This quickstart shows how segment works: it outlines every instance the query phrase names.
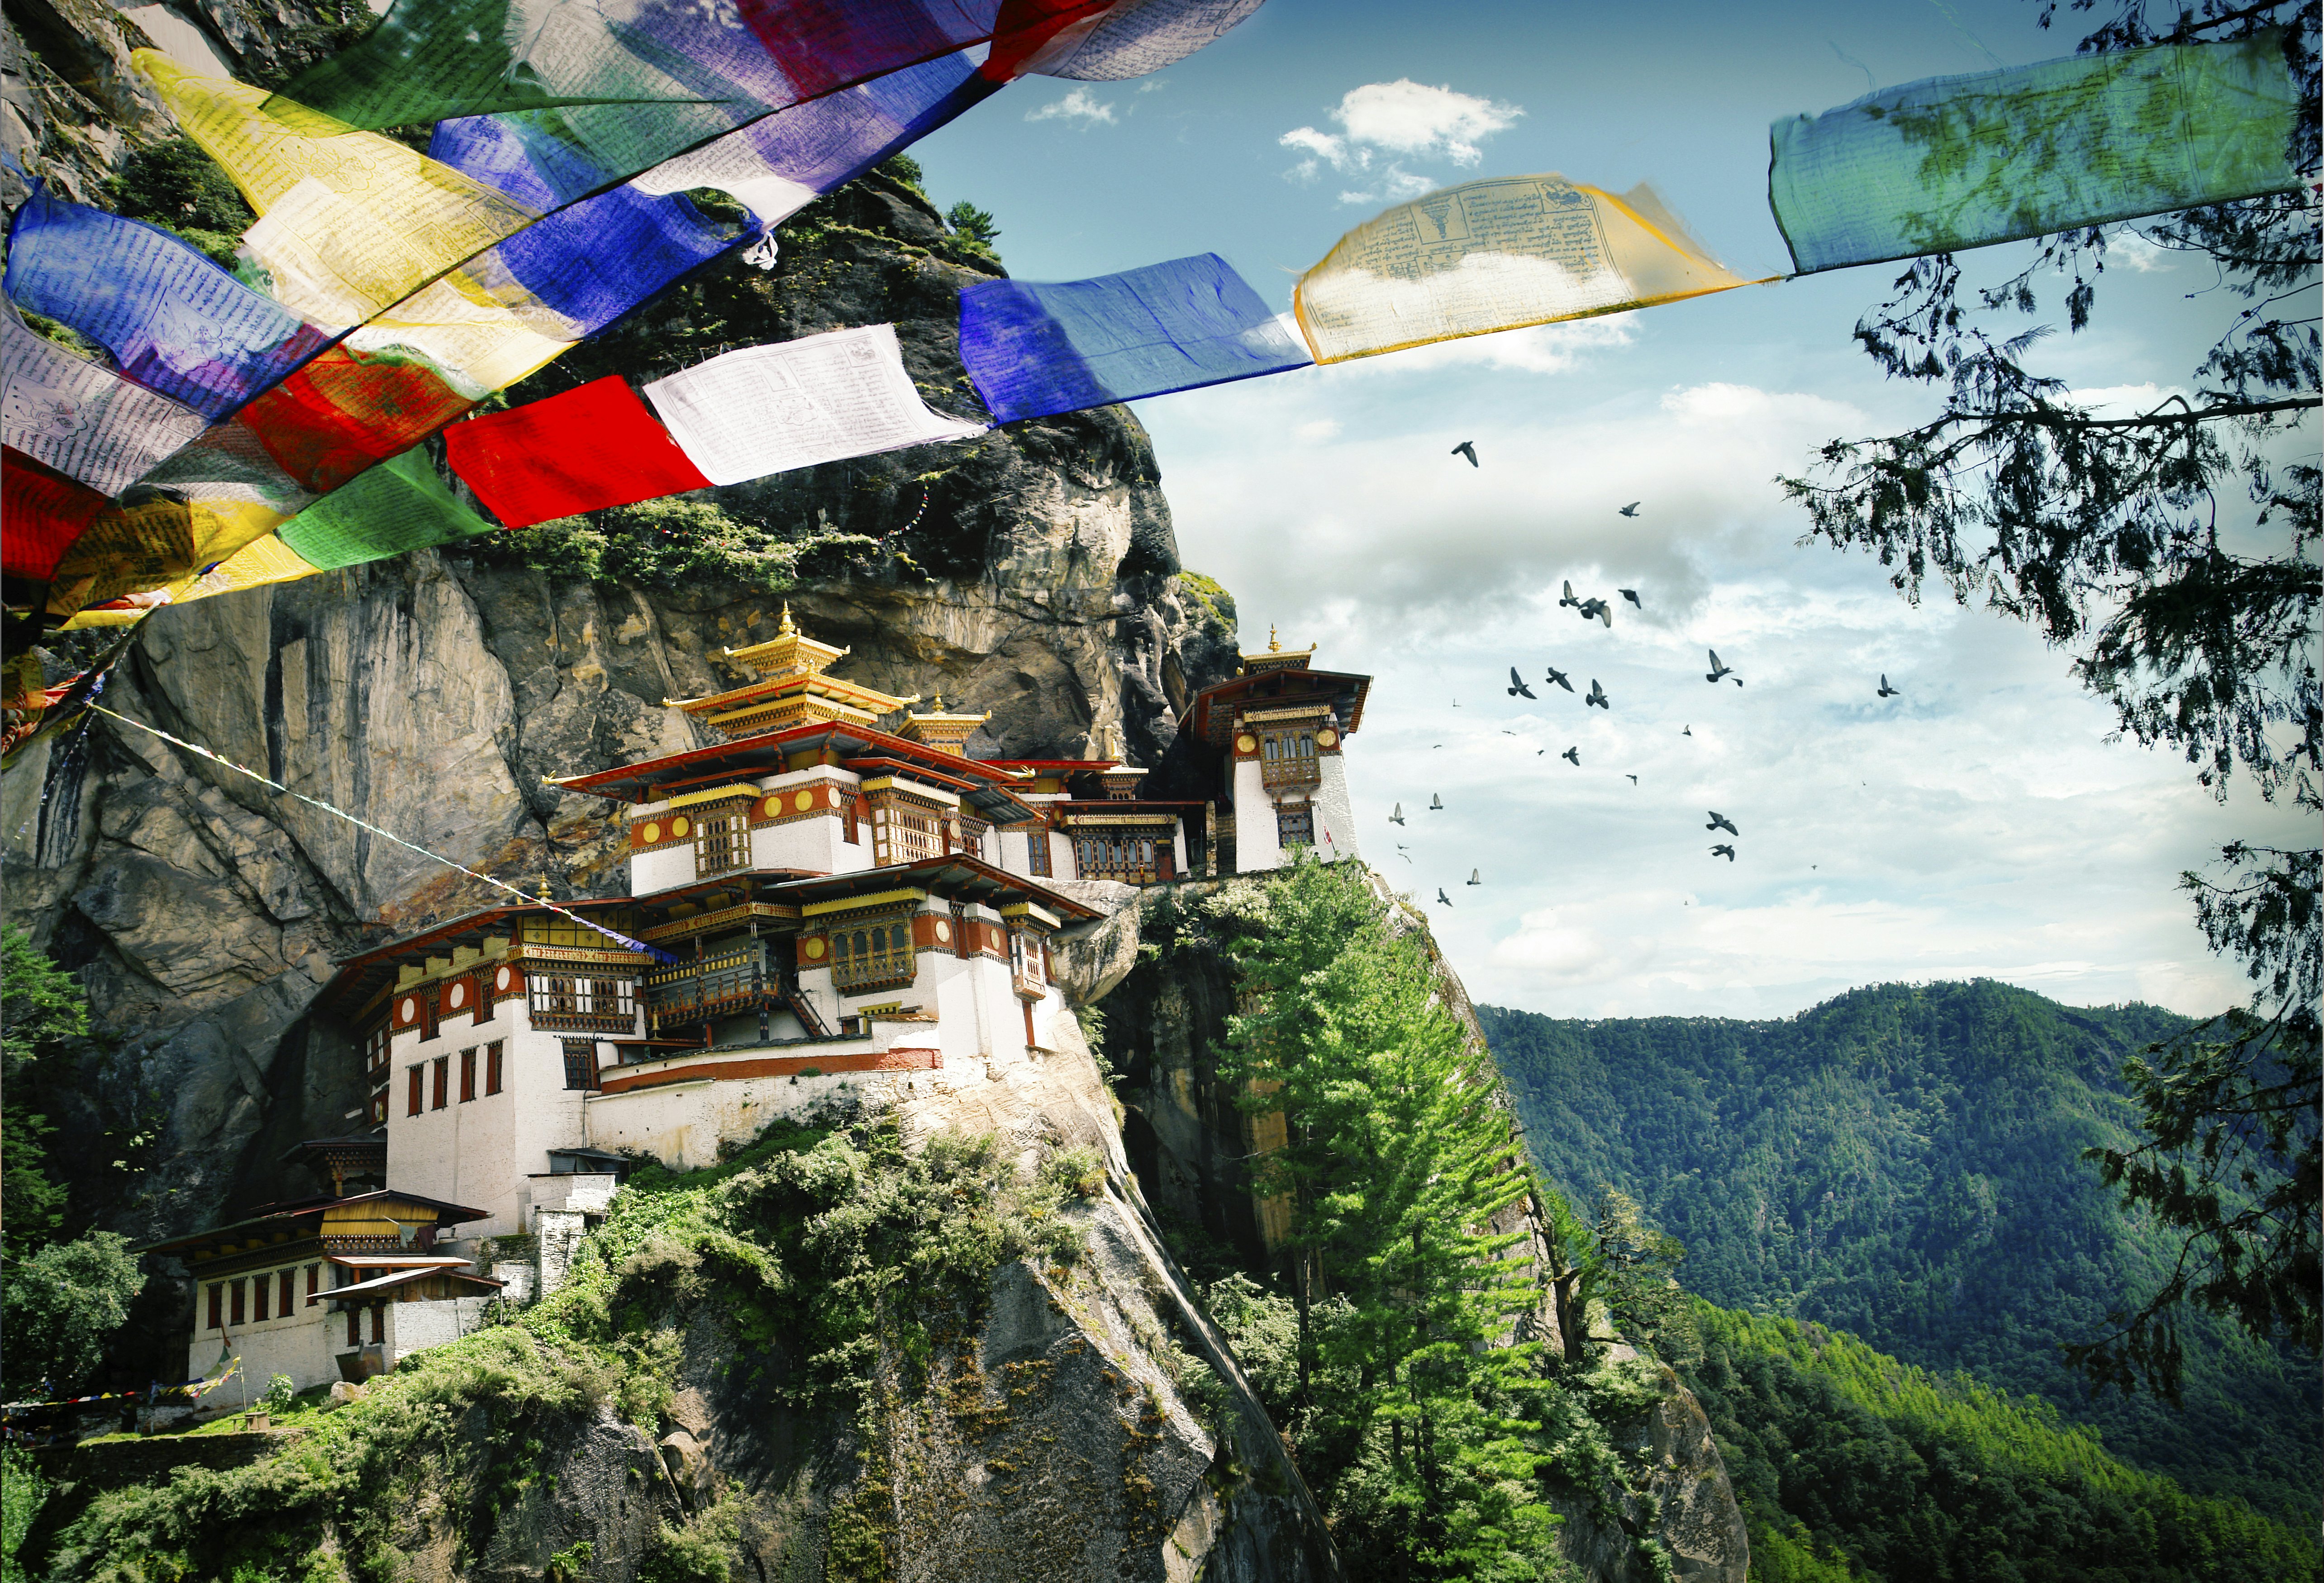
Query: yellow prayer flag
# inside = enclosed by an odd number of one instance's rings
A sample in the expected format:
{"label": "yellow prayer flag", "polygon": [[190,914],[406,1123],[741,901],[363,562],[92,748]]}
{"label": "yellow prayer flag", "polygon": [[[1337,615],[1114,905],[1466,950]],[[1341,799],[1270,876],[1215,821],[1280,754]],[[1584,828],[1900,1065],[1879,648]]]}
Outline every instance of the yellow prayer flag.
{"label": "yellow prayer flag", "polygon": [[132,58],[152,81],[181,128],[224,168],[262,218],[244,237],[245,247],[270,273],[276,300],[321,325],[358,325],[539,218],[538,211],[389,137],[359,130],[246,84],[194,74],[155,51],[143,50]]}
{"label": "yellow prayer flag", "polygon": [[1347,234],[1296,287],[1293,311],[1317,363],[1338,362],[1452,338],[1616,312],[1756,283],[1728,270],[1706,252],[1646,185],[1618,196],[1550,173],[1484,180],[1442,190],[1389,209]]}

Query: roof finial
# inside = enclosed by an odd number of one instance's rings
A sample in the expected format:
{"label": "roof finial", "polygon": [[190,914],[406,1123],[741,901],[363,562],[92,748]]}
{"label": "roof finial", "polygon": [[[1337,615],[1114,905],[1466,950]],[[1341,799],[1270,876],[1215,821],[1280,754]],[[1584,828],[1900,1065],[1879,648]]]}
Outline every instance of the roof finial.
{"label": "roof finial", "polygon": [[1277,630],[1275,625],[1271,624],[1268,646],[1269,652],[1280,652],[1281,645],[1277,638]]}
{"label": "roof finial", "polygon": [[783,604],[778,636],[788,636],[797,635],[797,629],[794,624],[788,601]]}
{"label": "roof finial", "polygon": [[933,705],[934,711],[939,714],[943,712],[944,705],[940,691],[934,695]]}

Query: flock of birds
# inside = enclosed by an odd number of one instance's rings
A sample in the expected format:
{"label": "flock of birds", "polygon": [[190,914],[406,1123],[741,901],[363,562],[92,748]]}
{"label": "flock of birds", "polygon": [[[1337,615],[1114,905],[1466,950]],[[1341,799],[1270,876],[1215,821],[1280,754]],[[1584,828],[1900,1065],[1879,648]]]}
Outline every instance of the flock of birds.
{"label": "flock of birds", "polygon": [[[1558,607],[1574,609],[1584,622],[1594,620],[1610,631],[1613,606],[1601,597],[1578,597],[1570,580],[1563,581]],[[1704,680],[1713,685],[1729,679],[1739,689],[1745,682],[1733,668],[1722,662],[1715,649],[1707,649],[1709,667]],[[1509,667],[1508,697],[1538,701],[1538,696],[1516,666]],[[1740,839],[1739,828],[1727,816],[1712,809],[1704,829]],[[1592,677],[1583,701],[1585,708],[1593,707],[1611,711],[1611,702],[1599,680]],[[1558,688],[1572,695],[1577,690],[1568,673],[1549,664],[1543,686]],[[1709,854],[1733,863],[1738,854],[1733,840],[1711,844]],[[1472,441],[1463,440],[1451,454],[1465,457],[1473,467],[1480,465]],[[1643,612],[1643,598],[1636,588],[1617,588],[1618,596]],[[1882,672],[1877,696],[1884,699],[1902,695]],[[1557,755],[1576,767],[1582,765],[1578,743]],[[1636,518],[1644,502],[1635,501],[1618,508],[1619,516]],[[1390,822],[1400,827],[1406,823],[1399,801],[1389,816]],[[1427,811],[1442,811],[1445,806],[1440,794],[1432,794]],[[1441,884],[1436,887],[1436,902],[1450,908],[1453,903]],[[1473,866],[1466,885],[1482,885],[1480,871]],[[1396,850],[1408,863],[1414,861],[1406,846],[1397,842]],[[1683,727],[1682,736],[1692,737],[1691,724]],[[1548,749],[1536,749],[1536,756],[1547,754]],[[1626,776],[1636,786],[1637,775]],[[1517,735],[1504,727],[1503,735]]]}

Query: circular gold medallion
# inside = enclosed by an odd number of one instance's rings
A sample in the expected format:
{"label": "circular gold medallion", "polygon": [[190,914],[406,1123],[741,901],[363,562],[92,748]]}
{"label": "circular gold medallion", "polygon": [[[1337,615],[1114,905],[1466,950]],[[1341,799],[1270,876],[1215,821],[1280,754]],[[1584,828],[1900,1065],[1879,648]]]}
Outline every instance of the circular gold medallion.
{"label": "circular gold medallion", "polygon": [[642,844],[650,845],[656,843],[660,838],[660,827],[658,821],[648,821],[638,832]]}
{"label": "circular gold medallion", "polygon": [[813,792],[807,790],[803,790],[798,792],[794,800],[794,808],[799,811],[806,811],[812,808],[815,801]]}
{"label": "circular gold medallion", "polygon": [[934,927],[934,935],[938,943],[949,943],[952,938],[952,930],[949,921],[942,919],[936,921]]}
{"label": "circular gold medallion", "polygon": [[417,1009],[416,1000],[406,998],[401,1004],[399,1012],[400,1019],[407,1023],[416,1020]]}
{"label": "circular gold medallion", "polygon": [[686,817],[679,816],[672,819],[670,826],[670,833],[673,838],[682,838],[687,835],[689,828],[689,822]]}
{"label": "circular gold medallion", "polygon": [[819,958],[825,953],[825,941],[819,938],[810,938],[804,942],[803,952],[809,959]]}
{"label": "circular gold medallion", "polygon": [[1238,736],[1236,743],[1237,752],[1248,754],[1256,752],[1258,745],[1255,736],[1249,734],[1244,734]]}
{"label": "circular gold medallion", "polygon": [[1318,747],[1329,748],[1337,745],[1338,737],[1334,730],[1327,727],[1318,731],[1315,737]]}

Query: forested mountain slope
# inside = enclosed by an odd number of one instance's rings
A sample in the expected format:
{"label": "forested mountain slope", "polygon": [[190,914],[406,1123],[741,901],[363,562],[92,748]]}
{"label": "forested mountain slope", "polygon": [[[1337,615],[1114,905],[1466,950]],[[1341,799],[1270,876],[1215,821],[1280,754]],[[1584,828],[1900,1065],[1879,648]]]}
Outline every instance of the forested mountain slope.
{"label": "forested mountain slope", "polygon": [[2046,1397],[2133,1464],[2170,1473],[2192,1491],[2241,1494],[2265,1509],[2313,1521],[2319,1451],[2318,1379],[2207,1325],[2192,1327],[2185,1412],[2147,1399],[2089,1398],[2059,1360],[2058,1345],[2098,1333],[2107,1314],[2147,1289],[2169,1248],[2164,1237],[2124,1215],[2079,1153],[2127,1136],[2134,1117],[2117,1075],[2123,1055],[2172,1031],[2181,1020],[2150,1005],[2073,1010],[1995,981],[1858,989],[1789,1019],[1753,1022],[1703,1018],[1570,1021],[1492,1007],[1478,1008],[1544,1172],[1580,1199],[1618,1187],[1688,1248],[1681,1281],[1716,1304],[1841,1328],[1907,1361]]}
{"label": "forested mountain slope", "polygon": [[2048,1402],[1999,1393],[1960,1375],[1940,1377],[1882,1354],[1848,1335],[1794,1321],[1720,1310],[1697,1299],[1693,1310],[1702,1351],[1680,1371],[1705,1408],[1748,1518],[1754,1583],[2284,1583],[2318,1575],[2318,1550],[2307,1525],[2271,1521],[2234,1498],[2190,1496],[2168,1477],[2133,1469],[2107,1453],[2089,1429],[2062,1422]]}

